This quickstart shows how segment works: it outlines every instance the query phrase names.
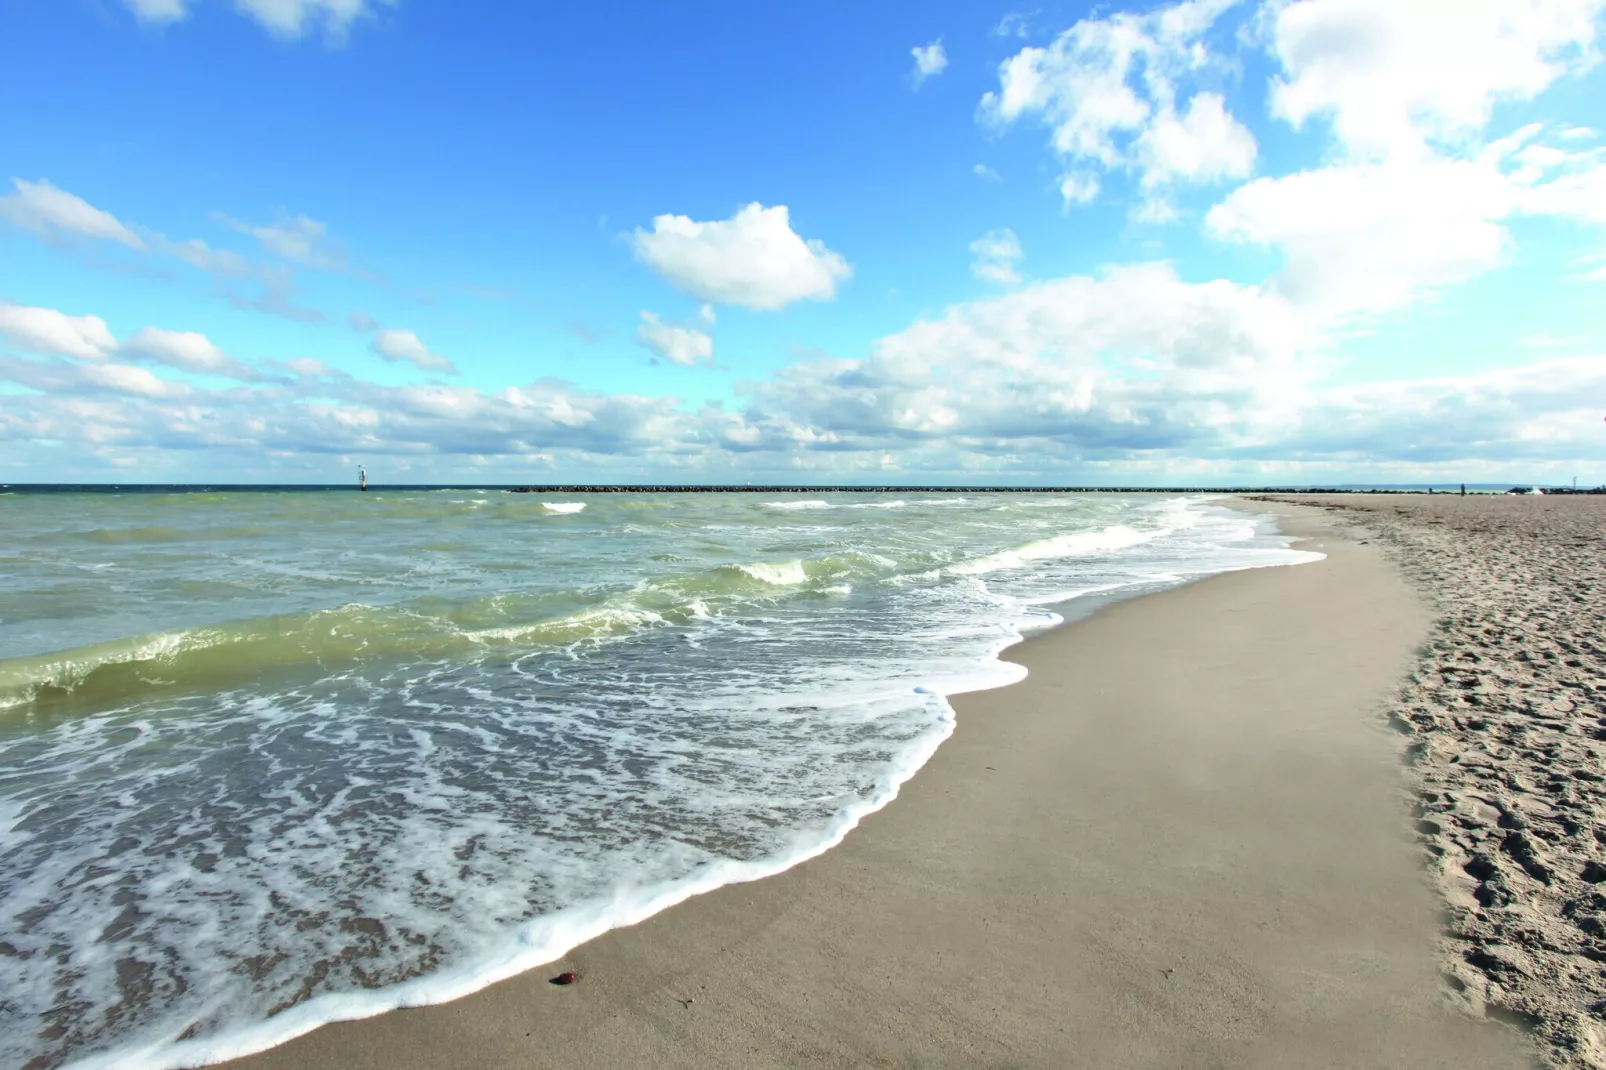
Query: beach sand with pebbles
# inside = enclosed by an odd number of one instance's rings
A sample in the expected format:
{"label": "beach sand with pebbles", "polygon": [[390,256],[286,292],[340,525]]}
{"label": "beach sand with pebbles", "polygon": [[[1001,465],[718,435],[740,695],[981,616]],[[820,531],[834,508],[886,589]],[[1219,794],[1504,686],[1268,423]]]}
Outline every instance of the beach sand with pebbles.
{"label": "beach sand with pebbles", "polygon": [[1532,1030],[1551,1066],[1606,1067],[1606,496],[1347,495],[1293,500],[1319,508],[1379,543],[1431,603],[1436,618],[1417,665],[1394,706],[1391,723],[1405,737],[1409,779],[1417,798],[1417,829],[1448,912],[1440,949],[1442,968],[1471,1010],[1519,1022]]}
{"label": "beach sand with pebbles", "polygon": [[[1429,631],[1433,613],[1393,564],[1434,556],[1410,540],[1440,538],[1459,556],[1476,545],[1452,530],[1484,505],[1464,504],[1440,534],[1415,536],[1415,517],[1264,504],[1323,561],[1227,574],[1113,606],[1009,650],[1030,675],[1010,688],[956,696],[957,730],[886,808],[869,816],[840,846],[770,879],[718,889],[579,947],[560,961],[453,1002],[329,1026],[238,1064],[239,1068],[818,1067],[1308,1067],[1515,1068],[1533,1066],[1533,1048],[1517,1029],[1456,1007],[1446,984],[1441,910],[1422,867],[1397,735],[1386,729],[1387,709],[1425,642],[1457,660],[1465,648],[1494,659],[1453,630]],[[1447,772],[1430,819],[1450,851],[1490,858],[1513,897],[1496,909],[1479,907],[1467,883],[1457,925],[1485,925],[1536,891],[1509,851],[1495,810]],[[1422,711],[1447,726],[1428,733],[1417,776],[1441,768],[1474,778],[1470,742],[1487,739],[1483,770],[1503,760],[1497,732],[1450,728],[1463,669],[1447,685],[1420,680]],[[1559,710],[1572,653],[1558,630],[1544,634],[1557,655],[1547,713],[1571,800],[1595,787],[1569,774],[1584,764],[1581,710]],[[1520,797],[1535,849],[1559,869],[1569,865],[1546,837],[1564,837],[1546,775],[1527,773],[1534,790]],[[1489,961],[1516,961],[1538,989],[1547,966],[1516,942],[1481,941]],[[1467,564],[1439,566],[1448,586],[1494,553],[1472,552]],[[1468,988],[1490,991],[1485,971],[1458,956]],[[1557,900],[1544,916],[1588,942]],[[1492,504],[1517,516],[1546,516],[1543,506]],[[1362,519],[1391,535],[1345,537]],[[1500,1006],[1529,1007],[1502,981]],[[1547,558],[1535,543],[1525,559],[1536,573]],[[1527,584],[1513,580],[1504,599],[1526,598]],[[548,980],[571,970],[578,980],[559,987]]]}

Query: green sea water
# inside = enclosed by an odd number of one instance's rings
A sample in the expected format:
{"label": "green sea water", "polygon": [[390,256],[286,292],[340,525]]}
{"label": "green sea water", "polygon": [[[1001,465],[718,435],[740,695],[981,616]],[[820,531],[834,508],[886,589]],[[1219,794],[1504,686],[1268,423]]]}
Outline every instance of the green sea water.
{"label": "green sea water", "polygon": [[333,1019],[451,997],[555,958],[580,941],[705,889],[778,871],[837,842],[864,813],[886,803],[953,729],[948,694],[1018,679],[999,651],[1084,600],[1138,594],[1218,571],[1307,561],[1261,520],[1198,496],[1031,494],[606,494],[557,498],[486,491],[0,495],[0,1065],[180,1067],[260,1049]]}

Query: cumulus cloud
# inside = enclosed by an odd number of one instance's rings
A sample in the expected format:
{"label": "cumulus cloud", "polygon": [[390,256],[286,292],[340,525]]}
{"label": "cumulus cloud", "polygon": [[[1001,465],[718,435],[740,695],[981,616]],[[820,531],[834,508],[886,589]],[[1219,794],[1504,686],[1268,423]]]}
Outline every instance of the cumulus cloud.
{"label": "cumulus cloud", "polygon": [[412,330],[384,329],[378,331],[371,344],[372,351],[387,361],[409,363],[423,370],[440,371],[452,374],[458,373],[455,365],[449,358],[431,351]]}
{"label": "cumulus cloud", "polygon": [[867,359],[813,361],[791,367],[767,382],[749,385],[753,414],[768,419],[771,437],[810,442],[814,448],[871,449],[936,439],[981,452],[1028,449],[1035,441],[1078,452],[1198,449],[1262,437],[1288,421],[1290,400],[1311,374],[1299,360],[1318,340],[1307,317],[1275,294],[1226,282],[1187,284],[1166,264],[1149,264],[1033,284],[1006,296],[965,303],[878,341]]}
{"label": "cumulus cloud", "polygon": [[1201,92],[1191,98],[1184,113],[1162,110],[1136,140],[1132,148],[1140,161],[1143,188],[1150,189],[1176,182],[1201,183],[1247,176],[1253,168],[1257,151],[1256,142],[1247,129],[1227,113],[1224,99],[1219,93]]}
{"label": "cumulus cloud", "polygon": [[[191,372],[219,375],[247,381],[262,380],[261,373],[225,353],[200,332],[171,331],[147,326],[118,342],[103,319],[95,315],[72,316],[54,309],[0,303],[0,336],[21,351],[69,357],[98,364],[108,362],[113,356],[161,364]],[[115,380],[149,384],[148,373],[125,370],[83,380],[105,386]],[[54,377],[58,363],[24,362],[30,366],[44,369]]]}
{"label": "cumulus cloud", "polygon": [[[1324,335],[1308,311],[1264,287],[1183,281],[1168,265],[1150,263],[1032,284],[1006,295],[960,304],[877,341],[863,358],[807,360],[740,387],[743,406],[690,408],[675,398],[599,394],[548,379],[492,392],[442,385],[384,386],[352,377],[307,357],[281,365],[291,376],[217,390],[173,382],[129,364],[0,357],[0,377],[28,391],[0,392],[0,437],[154,451],[230,451],[239,458],[352,453],[418,458],[433,471],[453,457],[560,458],[571,471],[626,457],[633,469],[745,465],[749,471],[872,471],[892,459],[895,467],[1051,478],[1113,464],[1128,473],[1181,465],[1214,472],[1270,465],[1280,472],[1389,467],[1418,472],[1484,457],[1494,464],[1601,456],[1594,401],[1606,390],[1606,356],[1582,357],[1469,376],[1322,388]],[[145,336],[211,359],[203,343],[165,332]]]}
{"label": "cumulus cloud", "polygon": [[125,339],[119,347],[119,354],[199,374],[217,375],[245,381],[254,381],[264,378],[258,371],[229,355],[200,332],[168,330],[146,326]]}
{"label": "cumulus cloud", "polygon": [[0,378],[51,395],[81,396],[107,394],[146,398],[178,398],[188,396],[194,392],[188,385],[161,379],[145,368],[120,363],[88,364],[58,360],[29,360],[14,358],[0,358]]}
{"label": "cumulus cloud", "polygon": [[971,272],[974,277],[986,281],[1004,284],[1014,284],[1020,281],[1018,265],[1024,254],[1018,237],[1011,228],[1000,228],[988,232],[970,244],[972,256]]}
{"label": "cumulus cloud", "polygon": [[171,331],[153,327],[144,327],[122,343],[121,349],[130,354],[141,356],[182,369],[199,372],[216,372],[228,366],[231,358],[200,332]]}
{"label": "cumulus cloud", "polygon": [[683,215],[661,215],[654,218],[652,232],[637,227],[632,238],[636,256],[681,290],[703,301],[762,310],[778,309],[802,299],[829,300],[835,297],[837,284],[851,277],[852,269],[846,260],[817,240],[805,240],[792,229],[787,206],[765,207],[755,202],[744,206],[728,220],[700,222]]}
{"label": "cumulus cloud", "polygon": [[1275,285],[1295,299],[1338,316],[1402,308],[1418,298],[1506,263],[1514,244],[1508,223],[1519,216],[1550,216],[1606,225],[1606,153],[1576,146],[1567,129],[1535,123],[1486,144],[1483,136],[1496,102],[1531,98],[1580,62],[1592,43],[1601,0],[1537,0],[1519,5],[1485,2],[1392,5],[1365,0],[1298,0],[1268,8],[1270,49],[1283,71],[1272,80],[1272,111],[1295,125],[1326,116],[1341,155],[1327,165],[1293,174],[1257,179],[1232,192],[1206,215],[1205,229],[1217,239],[1276,247],[1285,261]]}
{"label": "cumulus cloud", "polygon": [[1001,177],[997,171],[985,164],[979,163],[973,166],[973,173],[979,177],[989,181],[1001,181]]}
{"label": "cumulus cloud", "polygon": [[1086,203],[1098,195],[1098,173],[1117,169],[1137,171],[1146,190],[1172,184],[1211,182],[1249,175],[1257,153],[1253,134],[1228,112],[1220,93],[1199,91],[1177,109],[1185,85],[1221,65],[1202,40],[1232,0],[1186,0],[1143,14],[1124,12],[1101,18],[1082,19],[1047,46],[1025,48],[999,65],[1000,88],[983,96],[979,114],[999,128],[1033,115],[1051,128],[1051,145],[1067,167],[1062,186],[1067,204]]}
{"label": "cumulus cloud", "polygon": [[59,188],[44,180],[34,182],[13,178],[15,193],[0,198],[0,217],[47,240],[82,238],[110,241],[138,250],[146,248],[144,241],[114,216]]}
{"label": "cumulus cloud", "polygon": [[18,305],[0,302],[0,335],[16,347],[28,352],[58,354],[93,361],[103,361],[117,343],[105,321],[94,315],[72,316],[53,309]]}
{"label": "cumulus cloud", "polygon": [[711,361],[713,356],[713,340],[707,332],[680,325],[663,323],[655,313],[642,311],[636,335],[639,342],[654,353],[676,364],[689,367],[701,362]]}
{"label": "cumulus cloud", "polygon": [[1260,178],[1234,191],[1206,215],[1207,232],[1222,240],[1279,247],[1286,261],[1278,285],[1292,298],[1338,315],[1359,311],[1377,312],[1402,307],[1428,290],[1472,278],[1502,262],[1509,250],[1509,236],[1502,221],[1514,207],[1514,192],[1498,169],[1476,161],[1439,160],[1396,164],[1337,165],[1277,178]]}
{"label": "cumulus cloud", "polygon": [[1601,3],[1596,0],[1418,0],[1396,4],[1383,0],[1298,0],[1269,7],[1271,50],[1284,72],[1273,81],[1270,102],[1273,112],[1298,127],[1314,116],[1327,117],[1340,143],[1356,156],[1385,156],[1423,152],[1430,141],[1460,141],[1478,133],[1489,121],[1494,104],[1504,100],[1530,100],[1568,71],[1591,61]]}
{"label": "cumulus cloud", "polygon": [[1335,387],[1314,394],[1303,409],[1298,436],[1284,445],[1287,457],[1358,466],[1380,459],[1423,467],[1443,464],[1537,462],[1601,456],[1599,398],[1606,395],[1606,355],[1544,361],[1458,377],[1439,377]]}
{"label": "cumulus cloud", "polygon": [[927,79],[940,73],[947,67],[948,60],[942,43],[939,39],[924,46],[916,46],[910,50],[914,60],[914,66],[911,76],[914,87],[918,89]]}

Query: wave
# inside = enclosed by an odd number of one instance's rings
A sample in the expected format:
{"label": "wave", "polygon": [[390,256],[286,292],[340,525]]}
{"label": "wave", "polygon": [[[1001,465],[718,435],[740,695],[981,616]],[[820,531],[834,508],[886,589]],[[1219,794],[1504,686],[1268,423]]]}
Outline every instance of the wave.
{"label": "wave", "polygon": [[[1046,606],[1060,595],[1149,583],[1160,565],[1234,566],[1209,556],[1218,525],[1121,561],[1119,549],[1187,526],[1182,515],[1136,505],[1107,520],[1102,509],[1071,523],[1113,525],[1072,534],[1053,521],[1028,527],[971,509],[941,515],[845,513],[825,544],[808,525],[708,523],[731,516],[690,511],[636,540],[538,540],[554,550],[529,590],[465,589],[461,573],[396,553],[390,575],[421,575],[404,605],[355,604],[192,628],[0,663],[0,690],[13,684],[41,709],[129,708],[103,722],[59,726],[60,754],[23,742],[34,768],[77,785],[47,824],[35,809],[27,829],[65,869],[113,853],[150,908],[134,945],[177,956],[168,976],[188,982],[172,1016],[101,1028],[102,1012],[124,1007],[109,968],[84,1000],[84,1040],[44,1041],[76,1069],[136,1066],[144,1070],[212,1063],[271,1047],[325,1023],[456,998],[559,957],[580,943],[719,886],[769,876],[832,848],[868,813],[886,804],[954,729],[950,694],[1011,683],[1026,673],[998,656],[1026,633],[1062,619]],[[158,803],[187,803],[215,784],[268,853],[217,864],[210,841],[170,854]],[[63,885],[42,869],[35,884],[62,905],[34,935],[36,947],[79,942],[110,960],[96,924],[116,890]],[[486,551],[487,522],[465,524],[461,553],[480,571],[528,554],[529,499],[493,509],[511,541]],[[310,936],[285,926],[294,912],[258,903],[282,879],[305,897]],[[276,978],[246,977],[236,964],[255,952],[284,954]],[[142,690],[190,686],[211,691],[193,703],[140,702]],[[247,795],[233,792],[231,746],[261,765]],[[350,889],[349,917],[385,920],[374,941],[340,929]],[[236,897],[177,902],[175,879]],[[405,932],[441,933],[440,951],[413,951]],[[1008,569],[1109,549],[1116,558]],[[370,791],[401,800],[376,816]],[[339,956],[371,948],[355,974]],[[527,657],[545,644],[568,644],[557,657]],[[328,884],[294,883],[297,873],[332,875]],[[140,735],[134,746],[106,727],[121,725]],[[408,884],[415,871],[431,877],[423,893]]]}
{"label": "wave", "polygon": [[554,514],[576,514],[581,512],[587,507],[585,502],[540,502],[541,506],[546,512]]}
{"label": "wave", "polygon": [[1114,525],[1098,531],[1073,533],[1030,542],[1002,551],[970,559],[944,569],[948,574],[978,576],[1006,569],[1019,568],[1037,561],[1120,550],[1150,541],[1175,529],[1167,527],[1144,532],[1125,525]]}
{"label": "wave", "polygon": [[832,503],[822,500],[804,500],[800,501],[774,501],[762,503],[764,506],[775,509],[792,511],[801,510],[810,510],[831,509],[836,507]]}
{"label": "wave", "polygon": [[741,563],[641,580],[628,589],[503,594],[459,603],[423,600],[402,607],[354,603],[303,613],[254,618],[132,637],[34,656],[0,660],[0,711],[23,709],[54,714],[85,714],[122,706],[152,694],[224,689],[272,678],[286,681],[309,673],[326,674],[366,661],[473,659],[500,649],[527,646],[563,647],[578,643],[620,638],[656,626],[682,626],[739,610],[745,603],[808,590],[810,584],[839,588],[849,576],[879,576],[896,570],[896,562],[879,554],[853,551],[810,559]]}
{"label": "wave", "polygon": [[802,560],[795,559],[776,563],[756,562],[733,565],[734,569],[763,583],[778,586],[788,586],[808,582],[809,577],[805,571]]}
{"label": "wave", "polygon": [[133,1061],[127,1049],[99,1053],[73,1062],[69,1070],[122,1070],[136,1060],[140,1070],[176,1070],[219,1063],[268,1050],[330,1023],[373,1017],[394,1010],[450,1002],[563,957],[567,952],[612,930],[632,926],[686,900],[724,887],[774,876],[837,847],[865,817],[885,807],[953,732],[957,720],[946,696],[962,691],[1001,687],[1026,677],[1025,668],[999,660],[996,654],[1024,637],[1020,633],[999,643],[989,669],[966,678],[955,678],[945,692],[913,688],[936,705],[939,715],[933,729],[893,756],[881,775],[860,791],[849,794],[824,829],[796,836],[784,850],[755,861],[722,860],[703,867],[693,876],[622,888],[603,901],[561,909],[523,923],[496,953],[468,967],[447,970],[376,989],[323,994],[298,1003],[267,1019],[217,1036],[174,1040],[159,1047],[142,1047]]}

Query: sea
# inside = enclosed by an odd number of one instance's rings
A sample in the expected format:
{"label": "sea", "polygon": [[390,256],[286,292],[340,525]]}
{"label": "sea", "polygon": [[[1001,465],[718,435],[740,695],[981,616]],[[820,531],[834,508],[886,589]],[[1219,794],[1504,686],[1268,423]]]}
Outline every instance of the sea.
{"label": "sea", "polygon": [[765,877],[832,848],[867,814],[887,804],[955,729],[952,694],[1015,683],[1026,671],[1000,656],[1023,637],[1108,602],[1232,570],[1310,562],[1267,519],[1208,495],[1052,493],[684,493],[514,494],[499,490],[15,492],[0,494],[0,1066],[159,1069],[199,1065],[267,1048],[324,1023],[454,998],[558,958],[580,942],[722,885]]}

